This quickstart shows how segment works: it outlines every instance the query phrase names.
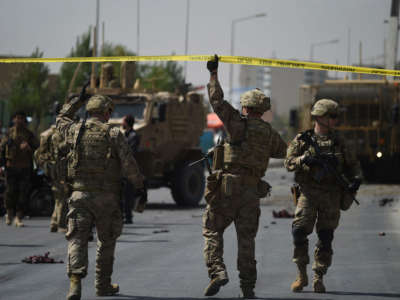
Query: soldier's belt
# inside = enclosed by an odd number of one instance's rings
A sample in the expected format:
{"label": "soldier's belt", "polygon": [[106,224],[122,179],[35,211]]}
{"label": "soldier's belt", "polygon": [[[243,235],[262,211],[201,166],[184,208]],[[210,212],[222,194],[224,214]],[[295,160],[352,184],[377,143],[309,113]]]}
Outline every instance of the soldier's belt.
{"label": "soldier's belt", "polygon": [[[396,70],[372,68],[351,66],[331,64],[289,60],[262,58],[242,56],[229,56],[221,55],[219,57],[219,61],[224,63],[270,67],[301,69],[308,69],[343,72],[371,74],[385,76],[400,76],[400,71]],[[50,63],[54,62],[63,63],[92,62],[112,62],[135,61],[139,62],[148,61],[206,61],[214,59],[214,55],[161,55],[159,56],[121,56],[99,57],[78,57],[56,58],[34,58],[30,57],[22,58],[13,57],[5,58],[0,58],[0,63]]]}

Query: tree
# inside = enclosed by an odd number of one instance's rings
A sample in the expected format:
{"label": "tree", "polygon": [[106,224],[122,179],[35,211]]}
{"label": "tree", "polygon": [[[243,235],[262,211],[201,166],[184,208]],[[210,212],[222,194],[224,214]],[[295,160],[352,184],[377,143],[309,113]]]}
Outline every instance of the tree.
{"label": "tree", "polygon": [[139,65],[137,72],[137,76],[141,81],[141,86],[147,90],[154,90],[167,91],[174,92],[182,89],[185,85],[185,81],[183,73],[183,68],[177,62],[173,61],[164,62],[158,63],[152,65],[146,64]]}
{"label": "tree", "polygon": [[[32,63],[28,64],[25,64],[22,70],[12,84],[10,99],[10,113],[12,114],[19,110],[23,110],[29,115],[33,116],[34,124],[34,128],[38,128],[42,118],[47,114],[50,102],[50,96],[48,88],[48,82],[49,68],[43,63]],[[43,53],[38,48],[32,53],[31,57],[43,57]]]}
{"label": "tree", "polygon": [[[63,100],[67,95],[73,75],[79,64],[80,63],[63,63],[61,67],[60,76],[60,89],[59,100]],[[91,57],[93,53],[90,45],[91,35],[91,28],[87,32],[78,37],[76,41],[75,47],[72,48],[70,52],[69,57]],[[76,79],[72,88],[75,88],[83,85],[85,81],[90,78],[91,70],[91,63],[81,63]]]}

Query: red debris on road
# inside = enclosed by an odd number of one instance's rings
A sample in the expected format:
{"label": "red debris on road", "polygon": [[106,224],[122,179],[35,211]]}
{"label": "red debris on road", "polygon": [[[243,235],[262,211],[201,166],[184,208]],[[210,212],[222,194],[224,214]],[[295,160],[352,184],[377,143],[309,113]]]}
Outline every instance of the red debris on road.
{"label": "red debris on road", "polygon": [[47,252],[43,255],[36,255],[27,257],[22,260],[22,262],[32,264],[53,263],[65,263],[61,260],[57,261],[53,258],[49,257],[50,252]]}
{"label": "red debris on road", "polygon": [[294,218],[294,214],[289,213],[286,209],[282,209],[284,210],[276,211],[274,209],[272,213],[274,218]]}

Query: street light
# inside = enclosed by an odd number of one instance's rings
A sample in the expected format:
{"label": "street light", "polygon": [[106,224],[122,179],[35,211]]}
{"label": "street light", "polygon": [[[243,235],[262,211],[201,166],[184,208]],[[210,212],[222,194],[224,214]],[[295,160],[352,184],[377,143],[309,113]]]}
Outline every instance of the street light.
{"label": "street light", "polygon": [[[265,13],[260,13],[251,16],[240,18],[239,18],[232,20],[231,29],[231,42],[230,55],[233,56],[234,54],[234,47],[235,29],[235,25],[240,22],[262,17],[266,17],[268,15]],[[229,100],[232,101],[233,89],[233,64],[230,64],[229,81],[229,88],[230,86],[229,93]]]}
{"label": "street light", "polygon": [[335,44],[339,42],[341,40],[337,39],[333,39],[333,40],[324,41],[315,43],[312,43],[310,49],[310,60],[312,63],[313,59],[314,53],[314,48],[315,46],[319,46],[331,44]]}

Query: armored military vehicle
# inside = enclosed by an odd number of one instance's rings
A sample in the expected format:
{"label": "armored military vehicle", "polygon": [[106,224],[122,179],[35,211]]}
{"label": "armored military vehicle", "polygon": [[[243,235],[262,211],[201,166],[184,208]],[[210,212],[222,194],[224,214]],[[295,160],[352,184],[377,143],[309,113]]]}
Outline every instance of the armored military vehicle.
{"label": "armored military vehicle", "polygon": [[134,127],[140,138],[140,143],[138,151],[135,156],[141,170],[147,180],[147,187],[151,189],[163,187],[170,188],[174,201],[180,206],[195,206],[200,202],[204,194],[205,182],[204,168],[201,164],[191,167],[187,166],[192,162],[201,159],[203,155],[199,145],[200,138],[206,125],[206,110],[204,106],[202,97],[199,93],[192,92],[182,95],[166,92],[140,92],[140,88],[133,88],[133,78],[127,75],[132,73],[128,65],[123,63],[121,70],[127,74],[121,76],[121,83],[106,81],[112,77],[106,74],[110,71],[110,64],[103,65],[100,81],[100,85],[96,87],[93,83],[88,90],[89,95],[98,93],[107,95],[113,99],[115,106],[114,111],[109,122],[116,126],[120,126],[125,115],[130,114],[134,116],[136,121]]}
{"label": "armored military vehicle", "polygon": [[316,85],[303,85],[300,89],[300,100],[299,113],[297,119],[295,113],[291,114],[291,122],[293,126],[298,119],[298,130],[302,131],[312,127],[310,112],[312,106],[315,101],[322,98],[330,98],[340,103],[340,124],[337,128],[345,138],[351,150],[355,152],[360,160],[364,176],[368,181],[391,182],[400,182],[400,176],[400,127],[400,117],[399,113],[400,97],[400,81],[374,80],[328,80],[324,84]]}

